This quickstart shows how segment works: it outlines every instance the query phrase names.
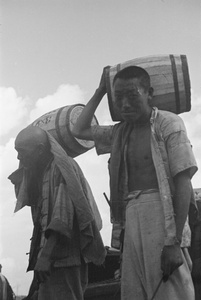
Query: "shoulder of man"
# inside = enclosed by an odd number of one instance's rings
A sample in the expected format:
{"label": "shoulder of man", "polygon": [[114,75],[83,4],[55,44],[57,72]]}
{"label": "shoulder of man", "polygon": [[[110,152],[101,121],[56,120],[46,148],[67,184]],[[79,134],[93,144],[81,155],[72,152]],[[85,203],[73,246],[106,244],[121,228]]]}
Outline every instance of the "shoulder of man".
{"label": "shoulder of man", "polygon": [[168,136],[173,133],[181,131],[187,132],[183,121],[180,116],[179,116],[174,113],[168,111],[158,110],[158,112],[155,122],[156,120],[156,131],[157,129],[161,131],[164,137]]}
{"label": "shoulder of man", "polygon": [[47,177],[45,177],[49,179],[49,184],[53,185],[51,186],[54,187],[59,186],[60,184],[65,182],[64,178],[60,169],[60,168],[54,159],[53,159],[47,170]]}
{"label": "shoulder of man", "polygon": [[[61,169],[61,165],[58,165],[58,164],[54,159],[51,164],[51,172],[55,181],[55,184],[58,185],[62,182],[66,182],[65,177]],[[66,158],[68,161],[68,165],[67,163],[66,168],[63,169],[63,171],[66,171],[66,176],[68,176],[68,172],[67,168],[69,166],[71,167],[73,171],[75,176],[80,179],[80,178],[85,179],[84,175],[82,171],[82,170],[79,165],[73,157],[67,156]]]}
{"label": "shoulder of man", "polygon": [[113,136],[117,133],[124,130],[128,125],[126,122],[121,122],[114,124],[112,127],[112,134]]}

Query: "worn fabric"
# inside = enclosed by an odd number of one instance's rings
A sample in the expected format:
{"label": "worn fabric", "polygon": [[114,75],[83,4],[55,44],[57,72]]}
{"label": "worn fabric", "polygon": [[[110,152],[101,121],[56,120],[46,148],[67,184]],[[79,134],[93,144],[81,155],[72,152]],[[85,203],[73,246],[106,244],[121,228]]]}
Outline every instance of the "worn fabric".
{"label": "worn fabric", "polygon": [[[142,194],[136,199],[131,195],[130,200],[127,205],[126,210],[126,219],[124,245],[122,271],[122,279],[121,300],[146,300],[151,298],[162,276],[162,273],[160,264],[161,250],[164,244],[165,224],[163,216],[163,209],[159,192],[153,192],[149,194],[148,193]],[[185,300],[194,300],[194,291],[191,276],[186,262],[183,255],[184,264],[174,271],[166,283],[162,283],[154,299],[157,300],[176,300],[180,299]]]}
{"label": "worn fabric", "polygon": [[[183,121],[180,117],[172,113],[158,110],[157,108],[153,108],[150,120],[151,132],[151,145],[152,157],[156,171],[156,172],[165,219],[165,244],[167,245],[173,243],[176,233],[173,208],[172,203],[172,197],[174,197],[174,192],[173,177],[180,172],[189,169],[191,178],[197,170],[197,167],[190,142],[188,139]],[[130,131],[130,125],[124,122],[115,125],[106,127],[94,126],[92,130],[96,148],[98,154],[111,153],[110,164],[109,163],[110,179],[111,201],[113,219],[111,221],[123,224],[124,220],[125,205],[124,200],[128,193],[127,183],[125,181],[127,177],[125,173],[126,172],[126,168],[124,160],[125,154],[124,152],[126,141]]]}
{"label": "worn fabric", "polygon": [[[40,248],[42,249],[51,231],[54,231],[60,234],[59,244],[55,252],[55,266],[74,265],[80,264],[80,254],[84,258],[85,262],[92,262],[96,264],[102,264],[105,258],[106,252],[99,231],[102,225],[100,215],[88,183],[77,163],[70,157],[66,153],[53,137],[47,131],[47,135],[51,146],[51,151],[53,155],[53,159],[47,167],[44,173],[43,180],[41,183],[41,198],[36,192],[36,197],[30,196],[28,192],[28,185],[34,182],[29,171],[24,169],[13,173],[9,178],[15,186],[17,201],[15,212],[25,205],[31,206],[32,210],[34,225],[34,230],[38,222],[42,229],[42,234],[40,240]],[[34,264],[29,267],[30,270],[34,268]],[[35,239],[33,237],[32,245]],[[20,180],[18,175],[21,175]],[[33,251],[35,247],[33,244]],[[38,255],[40,255],[41,249]]]}
{"label": "worn fabric", "polygon": [[[42,198],[37,202],[37,206],[32,207],[32,214],[34,218],[39,210],[39,219],[41,230],[41,234],[38,257],[39,258],[47,241],[49,234],[53,231],[59,233],[59,239],[52,255],[55,267],[60,267],[76,265],[80,265],[81,252],[79,238],[80,234],[77,221],[75,216],[75,212],[66,183],[60,171],[54,161],[53,161],[46,170],[43,177],[42,188]],[[33,219],[34,223],[38,220]]]}
{"label": "worn fabric", "polygon": [[41,284],[40,285],[38,293],[38,300],[65,300],[63,299],[72,300],[82,300],[84,299],[83,295],[85,290],[87,286],[88,280],[87,263],[86,265],[83,261],[81,267],[75,266],[64,268],[54,268],[50,276],[46,282]]}

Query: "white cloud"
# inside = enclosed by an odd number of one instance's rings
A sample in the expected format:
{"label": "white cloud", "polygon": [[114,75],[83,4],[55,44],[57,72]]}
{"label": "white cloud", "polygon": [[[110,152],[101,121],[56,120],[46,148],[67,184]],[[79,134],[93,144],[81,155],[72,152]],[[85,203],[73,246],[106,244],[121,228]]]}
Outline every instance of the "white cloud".
{"label": "white cloud", "polygon": [[6,88],[4,87],[0,87],[0,105],[1,117],[0,136],[3,136],[9,133],[10,131],[21,123],[23,118],[26,116],[27,112],[27,105],[26,103],[27,99],[21,99],[23,98],[17,96],[16,91],[11,87]]}
{"label": "white cloud", "polygon": [[[17,168],[18,164],[16,157],[16,154],[14,148],[14,140],[13,138],[9,140],[9,142],[4,146],[0,146],[0,211],[1,229],[3,228],[3,224],[5,224],[5,220],[9,216],[7,215],[8,211],[12,211],[12,215],[13,215],[15,200],[14,190],[12,185],[8,179],[8,176]],[[2,232],[0,232],[0,254],[2,254],[3,248],[2,241],[1,243],[2,237]]]}
{"label": "white cloud", "polygon": [[18,164],[17,157],[17,153],[14,148],[14,138],[11,138],[4,146],[0,146],[0,178],[1,184],[7,175],[8,175],[17,168]]}
{"label": "white cloud", "polygon": [[8,181],[8,176],[18,167],[17,154],[14,148],[14,140],[12,137],[5,146],[0,146],[0,209],[1,229],[4,223],[3,220],[5,220],[6,216],[5,211],[8,212],[8,210],[6,210],[12,208],[11,210],[13,213],[14,209],[15,201],[16,201],[14,193],[14,189],[10,181],[9,179]]}
{"label": "white cloud", "polygon": [[34,121],[36,119],[44,114],[60,107],[76,104],[81,103],[83,103],[84,95],[83,91],[80,89],[78,85],[73,85],[67,84],[65,85],[61,85],[53,95],[49,95],[43,98],[41,98],[36,102],[35,107],[31,112],[30,115],[30,123]]}

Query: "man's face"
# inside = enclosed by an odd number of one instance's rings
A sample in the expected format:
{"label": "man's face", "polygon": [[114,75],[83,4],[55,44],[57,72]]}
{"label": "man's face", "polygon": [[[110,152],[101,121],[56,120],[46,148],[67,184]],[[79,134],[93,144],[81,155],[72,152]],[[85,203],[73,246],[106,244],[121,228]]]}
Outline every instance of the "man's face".
{"label": "man's face", "polygon": [[149,97],[149,93],[144,91],[144,88],[142,87],[141,86],[138,78],[124,79],[119,79],[119,78],[115,81],[114,85],[114,89],[115,103],[118,108],[120,111],[122,117],[126,122],[137,123],[137,122],[149,117],[150,115],[151,109],[148,103]]}
{"label": "man's face", "polygon": [[17,158],[19,159],[23,166],[24,167],[28,169],[36,167],[37,163],[38,165],[39,159],[38,146],[29,144],[20,143],[16,142],[15,144],[15,148],[18,153],[18,154]]}

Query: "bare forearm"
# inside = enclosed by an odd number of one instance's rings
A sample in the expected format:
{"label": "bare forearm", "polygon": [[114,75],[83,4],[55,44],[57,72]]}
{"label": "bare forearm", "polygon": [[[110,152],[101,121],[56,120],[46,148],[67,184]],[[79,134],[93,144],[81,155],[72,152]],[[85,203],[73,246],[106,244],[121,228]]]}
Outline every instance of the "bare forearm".
{"label": "bare forearm", "polygon": [[177,238],[180,242],[181,241],[183,229],[188,213],[190,203],[191,193],[191,182],[187,171],[183,172],[182,173],[182,174],[177,175],[174,180],[175,184],[176,191],[173,204],[174,207],[175,217],[176,230]]}
{"label": "bare forearm", "polygon": [[99,86],[92,97],[89,101],[84,108],[75,125],[73,129],[72,130],[73,135],[78,138],[89,140],[93,140],[92,132],[91,127],[91,123],[95,112],[99,104],[103,97],[106,93],[106,86],[105,73],[108,67],[104,67]]}
{"label": "bare forearm", "polygon": [[92,139],[91,130],[91,123],[95,112],[98,106],[104,95],[104,93],[99,87],[86,105],[82,111],[82,112],[73,128],[72,132],[77,138]]}
{"label": "bare forearm", "polygon": [[[173,204],[175,216],[176,232],[176,236],[179,242],[181,242],[183,229],[187,216],[190,202],[191,192],[191,183],[188,170],[178,174],[174,177],[175,189],[175,193],[173,201]],[[177,268],[183,264],[183,259],[181,255],[180,244],[176,243],[172,245],[164,246],[161,257],[161,268],[163,272],[163,277],[164,281],[167,281],[169,277]]]}

